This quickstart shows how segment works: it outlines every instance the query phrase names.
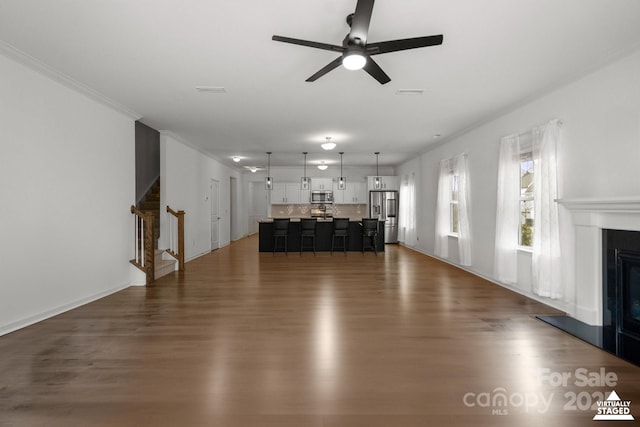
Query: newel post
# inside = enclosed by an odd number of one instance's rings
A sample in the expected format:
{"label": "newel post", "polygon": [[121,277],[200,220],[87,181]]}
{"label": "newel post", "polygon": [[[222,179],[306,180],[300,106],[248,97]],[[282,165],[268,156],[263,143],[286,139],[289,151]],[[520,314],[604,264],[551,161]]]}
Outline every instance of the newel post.
{"label": "newel post", "polygon": [[178,263],[179,271],[185,271],[185,247],[184,224],[184,217],[185,213],[182,209],[177,212],[178,228],[178,254],[179,252]]}
{"label": "newel post", "polygon": [[154,240],[154,215],[151,213],[146,213],[144,218],[145,224],[144,249],[145,267],[146,281],[148,285],[155,281],[155,265]]}

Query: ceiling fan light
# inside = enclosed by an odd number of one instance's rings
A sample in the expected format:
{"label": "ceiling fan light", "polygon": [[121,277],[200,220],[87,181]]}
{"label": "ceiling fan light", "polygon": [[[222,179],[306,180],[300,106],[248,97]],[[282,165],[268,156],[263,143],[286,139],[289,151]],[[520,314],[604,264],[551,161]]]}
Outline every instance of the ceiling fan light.
{"label": "ceiling fan light", "polygon": [[342,64],[346,69],[351,70],[359,70],[363,68],[366,63],[366,58],[364,54],[356,50],[357,51],[349,51],[345,53],[342,60]]}

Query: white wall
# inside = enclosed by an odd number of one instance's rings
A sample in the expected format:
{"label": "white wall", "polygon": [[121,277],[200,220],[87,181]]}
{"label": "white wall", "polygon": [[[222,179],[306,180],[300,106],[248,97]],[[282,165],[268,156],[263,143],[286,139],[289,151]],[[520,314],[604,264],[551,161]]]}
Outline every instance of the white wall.
{"label": "white wall", "polygon": [[[640,179],[636,178],[640,159],[640,50],[595,72],[506,114],[442,145],[425,152],[420,158],[401,165],[397,171],[400,176],[414,172],[419,179],[418,192],[418,240],[416,249],[433,255],[438,165],[439,160],[466,151],[469,155],[469,163],[471,184],[471,228],[473,240],[473,264],[469,270],[491,279],[493,271],[498,150],[500,138],[508,134],[524,132],[553,118],[559,118],[564,122],[559,150],[560,198],[606,197],[640,197]],[[568,289],[566,302],[546,301],[551,305],[565,309],[574,314],[581,303],[595,291],[575,283],[574,241],[572,220],[568,212],[561,208],[561,232],[565,283]],[[520,258],[520,278],[515,290],[530,295],[530,257],[524,252]],[[457,241],[451,238],[451,262],[458,263]],[[592,306],[579,308],[586,311],[598,309]]]}
{"label": "white wall", "polygon": [[128,286],[133,230],[129,209],[134,200],[134,119],[119,112],[47,77],[33,69],[0,54],[0,334],[6,333]]}
{"label": "white wall", "polygon": [[[161,132],[161,226],[159,247],[168,248],[169,230],[168,215],[165,210],[168,204],[173,210],[185,210],[185,259],[191,260],[211,251],[211,210],[210,189],[211,179],[219,180],[220,194],[220,247],[230,244],[230,178],[234,177],[241,183],[241,173],[228,167],[196,150],[167,132]],[[235,211],[238,233],[243,236],[247,234],[246,223],[247,213],[244,204],[239,203]],[[237,200],[243,201],[245,197],[240,193]],[[243,191],[241,185],[238,191]]]}

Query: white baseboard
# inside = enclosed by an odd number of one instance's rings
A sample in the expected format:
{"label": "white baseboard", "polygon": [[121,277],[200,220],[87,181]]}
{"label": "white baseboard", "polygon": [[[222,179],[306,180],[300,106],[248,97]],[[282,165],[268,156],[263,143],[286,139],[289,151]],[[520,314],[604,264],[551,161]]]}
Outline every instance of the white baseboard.
{"label": "white baseboard", "polygon": [[26,327],[68,311],[97,300],[130,287],[128,284],[100,292],[95,294],[55,308],[19,320],[8,324],[0,326],[0,336],[7,334]]}
{"label": "white baseboard", "polygon": [[408,249],[413,250],[427,256],[443,262],[457,268],[467,272],[494,284],[502,287],[529,298],[555,309],[565,313],[569,313],[569,308],[566,302],[544,298],[519,288],[495,280],[495,279],[473,270],[452,262],[446,259],[437,256],[414,247],[408,246],[402,243],[398,243],[402,246]]}
{"label": "white baseboard", "polygon": [[598,326],[602,326],[603,322],[602,315],[596,310],[591,309],[587,308],[577,305],[575,309],[576,313],[575,315],[576,319],[581,321],[590,325]]}

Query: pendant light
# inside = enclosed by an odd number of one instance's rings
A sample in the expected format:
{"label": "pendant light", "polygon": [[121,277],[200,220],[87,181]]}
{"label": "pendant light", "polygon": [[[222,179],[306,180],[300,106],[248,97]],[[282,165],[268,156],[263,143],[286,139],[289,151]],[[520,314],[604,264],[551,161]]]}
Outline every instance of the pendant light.
{"label": "pendant light", "polygon": [[340,175],[338,179],[338,190],[345,190],[346,188],[346,179],[343,175],[343,169],[342,171],[343,161],[343,156],[344,152],[340,152]]}
{"label": "pendant light", "polygon": [[304,170],[303,175],[301,178],[301,187],[299,187],[303,190],[309,190],[310,184],[310,179],[306,174],[306,160],[308,152],[303,152],[304,158]]}
{"label": "pendant light", "polygon": [[265,186],[266,190],[272,190],[273,188],[273,181],[271,176],[270,175],[270,157],[272,153],[273,152],[267,152],[268,156],[268,162],[267,175],[265,179]]}
{"label": "pendant light", "polygon": [[380,152],[375,152],[376,158],[376,175],[374,178],[374,188],[379,190],[382,186],[381,178],[379,174],[379,156]]}

